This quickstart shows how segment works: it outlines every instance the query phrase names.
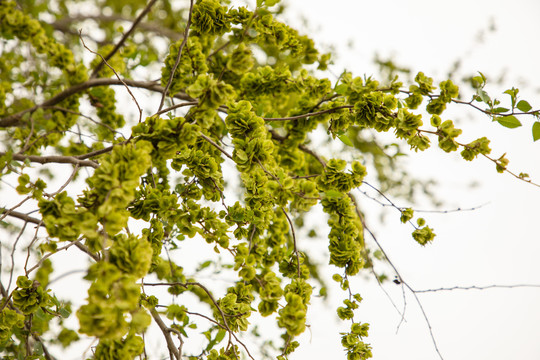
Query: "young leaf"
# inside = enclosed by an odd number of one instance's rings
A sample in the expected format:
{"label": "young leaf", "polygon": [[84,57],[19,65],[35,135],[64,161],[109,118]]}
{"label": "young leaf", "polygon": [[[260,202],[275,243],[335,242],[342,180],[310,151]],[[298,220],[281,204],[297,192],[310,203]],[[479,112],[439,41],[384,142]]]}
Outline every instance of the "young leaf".
{"label": "young leaf", "polygon": [[540,139],[540,122],[535,122],[532,127],[532,130],[533,140],[536,141]]}
{"label": "young leaf", "polygon": [[497,114],[509,111],[509,109],[508,108],[500,107],[496,107],[491,110],[492,113],[496,113]]}
{"label": "young leaf", "polygon": [[527,112],[531,110],[532,108],[532,107],[528,102],[524,100],[520,100],[517,104],[516,107],[523,112]]}
{"label": "young leaf", "polygon": [[353,147],[353,143],[352,142],[348,136],[344,134],[337,137],[343,142],[343,143],[349,146]]}
{"label": "young leaf", "polygon": [[496,121],[500,123],[503,126],[509,128],[516,128],[522,126],[521,122],[514,116],[510,115],[511,116],[507,116],[496,118]]}

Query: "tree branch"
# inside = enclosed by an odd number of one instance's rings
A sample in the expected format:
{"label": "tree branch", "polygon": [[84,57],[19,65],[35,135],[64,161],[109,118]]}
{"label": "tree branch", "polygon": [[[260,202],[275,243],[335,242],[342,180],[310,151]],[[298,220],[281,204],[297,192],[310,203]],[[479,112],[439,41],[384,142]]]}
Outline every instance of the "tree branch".
{"label": "tree branch", "polygon": [[168,348],[170,353],[172,353],[177,360],[181,360],[181,356],[180,352],[176,347],[170,335],[170,328],[164,323],[159,314],[155,309],[150,309],[150,312],[154,320],[159,327],[163,334],[166,340]]}
{"label": "tree branch", "polygon": [[[18,161],[22,161],[29,160],[27,161],[43,164],[51,163],[72,164],[81,167],[90,167],[97,168],[100,166],[97,162],[90,160],[82,160],[74,156],[62,156],[54,155],[42,156],[32,155],[12,154],[13,159]],[[6,152],[0,152],[0,156],[3,156],[7,154]]]}
{"label": "tree branch", "polygon": [[161,99],[159,107],[157,111],[158,113],[162,110],[166,96],[172,83],[173,78],[179,64],[183,48],[187,42],[188,34],[191,23],[193,6],[193,0],[190,0],[190,5],[188,19],[187,24],[184,30],[184,34],[182,42],[180,45],[175,63],[171,71],[167,84],[163,90]]}
{"label": "tree branch", "polygon": [[[12,217],[17,218],[26,222],[37,224],[39,226],[46,227],[42,220],[32,217],[27,214],[15,211],[6,211],[0,208],[0,214],[5,211],[7,215]],[[99,255],[94,253],[87,247],[79,242],[75,242],[74,245],[94,259],[96,262],[101,260],[100,259]]]}
{"label": "tree branch", "polygon": [[[162,93],[164,89],[155,81],[139,81],[128,79],[121,80],[114,78],[94,78],[82,83],[69,87],[51,98],[38,105],[0,119],[0,127],[4,127],[21,126],[23,123],[21,119],[23,115],[29,112],[32,112],[42,107],[54,106],[69,97],[90,88],[101,86],[124,85],[137,88],[141,88],[155,92]],[[195,100],[184,93],[179,93],[174,95],[175,98],[188,101],[192,101]]]}
{"label": "tree branch", "polygon": [[321,115],[323,114],[332,113],[342,109],[351,109],[355,107],[351,105],[343,105],[341,106],[337,106],[337,107],[319,111],[294,116],[278,118],[263,118],[263,120],[267,122],[280,121],[298,120],[313,116]]}
{"label": "tree branch", "polygon": [[419,290],[412,290],[413,292],[418,293],[440,292],[444,291],[463,290],[483,290],[497,288],[506,288],[504,289],[513,288],[540,288],[540,284],[522,284],[506,285],[502,285],[492,284],[494,285],[480,286],[475,285],[471,286],[457,286],[446,288],[427,289]]}
{"label": "tree branch", "polygon": [[135,20],[130,28],[123,36],[120,40],[115,46],[106,56],[102,58],[102,60],[94,69],[90,77],[91,78],[95,78],[101,69],[123,45],[127,39],[133,32],[142,20],[148,13],[157,0],[150,0],[150,1],[139,15]]}

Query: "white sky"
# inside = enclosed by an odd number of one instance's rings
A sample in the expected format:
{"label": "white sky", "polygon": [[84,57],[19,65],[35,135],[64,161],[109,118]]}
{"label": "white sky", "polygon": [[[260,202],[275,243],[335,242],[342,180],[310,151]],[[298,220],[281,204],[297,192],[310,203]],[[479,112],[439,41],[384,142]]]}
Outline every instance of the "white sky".
{"label": "white sky", "polygon": [[[500,99],[502,91],[512,86],[520,87],[522,95],[537,109],[540,105],[538,94],[540,80],[538,41],[540,37],[540,2],[536,1],[376,1],[290,1],[289,23],[298,28],[303,26],[301,18],[307,19],[306,31],[319,44],[337,49],[336,65],[331,68],[338,75],[344,67],[358,75],[378,73],[372,62],[375,53],[393,57],[396,63],[425,73],[440,82],[456,59],[463,59],[462,72],[468,75],[480,70],[493,80],[505,74],[505,89],[493,85],[488,89]],[[387,224],[376,229],[377,237],[405,280],[415,289],[494,284],[540,284],[540,238],[536,231],[540,190],[509,176],[496,173],[493,164],[481,158],[469,164],[455,154],[446,154],[436,147],[424,153],[418,154],[410,158],[410,171],[422,178],[436,178],[440,183],[436,193],[446,201],[445,209],[466,208],[489,203],[477,211],[446,214],[422,214],[438,235],[433,244],[421,249],[410,237],[410,227],[397,224],[398,216],[393,208],[387,210]],[[540,358],[540,331],[539,288],[458,291],[419,294],[442,355],[446,360],[467,359],[513,359],[532,360]],[[365,298],[358,311],[358,319],[372,324],[368,342],[372,343],[375,360],[411,359],[437,359],[427,326],[412,295],[407,293],[406,323],[395,334],[400,316],[374,281],[359,280],[352,286]],[[507,151],[511,170],[529,173],[535,181],[540,181],[539,143],[534,144],[530,133],[531,119],[521,119],[525,126],[514,130],[505,129],[472,109],[457,107],[450,113],[463,131],[463,143],[485,135],[492,140],[493,155],[497,157]],[[324,358],[344,358],[336,331],[338,324],[327,306],[320,306],[310,313],[311,333],[303,337],[308,342],[291,359]],[[390,283],[384,286],[401,310],[403,304],[401,288]],[[360,196],[363,204],[378,213],[377,205]],[[496,26],[496,32],[486,32],[492,22]],[[477,39],[481,30],[485,35],[482,44]],[[480,183],[478,188],[467,187],[472,181]],[[524,82],[533,86],[522,88]],[[372,217],[373,224],[379,219]]]}

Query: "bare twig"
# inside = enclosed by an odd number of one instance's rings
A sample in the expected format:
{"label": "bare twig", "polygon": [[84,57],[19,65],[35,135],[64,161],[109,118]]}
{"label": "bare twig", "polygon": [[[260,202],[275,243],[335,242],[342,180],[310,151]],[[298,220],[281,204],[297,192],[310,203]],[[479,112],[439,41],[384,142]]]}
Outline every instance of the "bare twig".
{"label": "bare twig", "polygon": [[424,293],[448,291],[459,290],[482,290],[498,288],[502,288],[506,289],[511,288],[540,288],[540,284],[520,284],[506,285],[502,285],[492,284],[494,285],[480,286],[475,285],[471,286],[457,286],[445,288],[428,289],[416,290],[412,290],[413,292],[418,293]]}
{"label": "bare twig", "polygon": [[51,197],[53,197],[65,189],[74,178],[79,169],[79,164],[75,165],[71,175],[70,176],[66,182],[56,191],[54,193],[46,194],[46,196]]}
{"label": "bare twig", "polygon": [[[378,241],[372,232],[364,225],[364,227],[368,232],[381,251],[396,274],[400,282],[412,292],[421,311],[428,327],[431,338],[436,352],[441,360],[443,360],[443,357],[439,350],[429,319],[424,309],[422,304],[414,291],[404,280],[400,274],[395,266],[389,258],[387,254]],[[404,319],[405,313],[405,308],[404,310],[402,319],[398,327]]]}
{"label": "bare twig", "polygon": [[422,304],[419,299],[415,291],[405,282],[402,283],[412,292],[419,307],[422,313],[428,327],[431,338],[436,351],[439,356],[441,360],[443,360],[442,354],[440,352],[438,348],[437,342],[436,342],[432,327],[428,317],[424,309]]}
{"label": "bare twig", "polygon": [[27,276],[34,270],[40,267],[46,259],[59,252],[63,250],[67,250],[70,247],[82,241],[82,238],[80,238],[76,240],[71,242],[64,246],[59,248],[54,252],[50,252],[46,254],[31,268],[27,270],[26,269],[25,275]]}

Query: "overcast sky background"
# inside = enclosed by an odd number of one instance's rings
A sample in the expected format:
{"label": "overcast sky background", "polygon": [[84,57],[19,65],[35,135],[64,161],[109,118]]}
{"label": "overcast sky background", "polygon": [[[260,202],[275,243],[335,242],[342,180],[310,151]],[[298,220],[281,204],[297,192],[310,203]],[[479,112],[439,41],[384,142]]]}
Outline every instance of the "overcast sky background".
{"label": "overcast sky background", "polygon": [[[455,60],[462,59],[462,74],[472,74],[481,70],[492,82],[504,75],[503,87],[492,84],[487,88],[490,93],[503,100],[502,91],[513,86],[520,87],[522,97],[538,108],[540,101],[537,90],[540,86],[539,48],[540,32],[540,1],[457,1],[447,2],[423,0],[407,1],[310,0],[306,1],[288,1],[289,9],[285,15],[290,25],[306,32],[323,48],[331,46],[335,49],[335,65],[330,68],[337,75],[345,68],[357,75],[378,75],[377,67],[372,63],[375,54],[391,58],[398,64],[434,77],[436,83],[442,81]],[[540,284],[540,238],[537,229],[539,217],[540,189],[496,172],[492,163],[482,158],[469,163],[459,158],[459,154],[446,154],[435,145],[431,150],[409,157],[409,170],[418,177],[438,179],[437,195],[445,201],[444,209],[467,208],[487,204],[476,211],[445,214],[422,214],[437,233],[434,243],[422,249],[410,236],[410,228],[397,223],[396,209],[386,208],[388,222],[383,226],[375,227],[377,238],[408,284],[415,289],[494,284]],[[540,288],[514,288],[430,293],[418,295],[429,319],[440,351],[445,360],[470,359],[511,359],[534,360],[540,358],[540,308]],[[374,280],[357,279],[352,288],[364,297],[356,318],[371,324],[370,336],[366,341],[372,343],[374,360],[413,359],[438,359],[426,323],[411,293],[407,293],[406,322],[395,333],[401,317]],[[540,143],[533,144],[530,129],[533,119],[522,119],[524,127],[511,130],[493,123],[479,112],[463,106],[454,106],[444,118],[453,117],[458,127],[463,129],[462,143],[486,135],[491,141],[492,155],[498,157],[506,152],[512,171],[529,173],[533,180],[540,181]],[[309,313],[310,330],[303,336],[304,344],[291,359],[324,358],[343,358],[335,316],[326,306],[320,305]],[[389,282],[384,288],[401,311],[403,304],[401,288]],[[379,215],[380,207],[366,198],[359,197],[363,205]],[[488,31],[493,23],[495,31]]]}

